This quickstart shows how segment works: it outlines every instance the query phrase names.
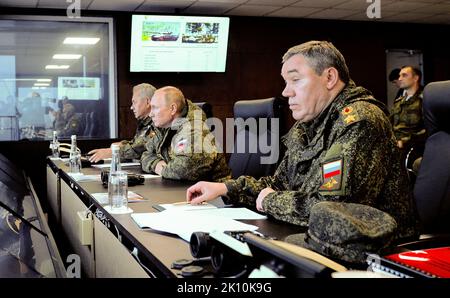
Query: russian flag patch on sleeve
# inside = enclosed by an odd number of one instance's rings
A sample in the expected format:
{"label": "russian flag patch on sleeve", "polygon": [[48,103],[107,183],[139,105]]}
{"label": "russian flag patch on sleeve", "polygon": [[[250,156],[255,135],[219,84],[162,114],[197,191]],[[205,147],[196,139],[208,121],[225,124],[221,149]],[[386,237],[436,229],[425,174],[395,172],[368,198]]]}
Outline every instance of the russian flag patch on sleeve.
{"label": "russian flag patch on sleeve", "polygon": [[342,172],[342,159],[337,160],[322,164],[323,183],[319,190],[331,191],[336,190],[340,190],[341,188]]}

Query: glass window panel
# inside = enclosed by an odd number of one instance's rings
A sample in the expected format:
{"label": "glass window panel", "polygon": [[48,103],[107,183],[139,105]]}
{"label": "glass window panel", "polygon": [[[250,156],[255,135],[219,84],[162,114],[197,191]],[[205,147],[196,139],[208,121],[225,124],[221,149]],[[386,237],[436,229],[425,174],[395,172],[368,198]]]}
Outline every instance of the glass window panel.
{"label": "glass window panel", "polygon": [[1,17],[0,25],[0,141],[27,139],[35,140],[51,139],[53,130],[57,130],[60,138],[68,138],[75,133],[79,139],[88,138],[114,138],[117,134],[115,82],[115,63],[112,48],[113,43],[112,18],[87,18],[73,19],[62,17]]}

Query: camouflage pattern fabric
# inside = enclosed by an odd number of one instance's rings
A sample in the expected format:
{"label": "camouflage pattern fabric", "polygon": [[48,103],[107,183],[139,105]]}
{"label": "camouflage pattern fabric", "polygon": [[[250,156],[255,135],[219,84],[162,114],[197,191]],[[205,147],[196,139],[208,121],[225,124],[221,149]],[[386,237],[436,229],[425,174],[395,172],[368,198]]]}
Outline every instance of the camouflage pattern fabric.
{"label": "camouflage pattern fabric", "polygon": [[60,135],[65,136],[77,135],[79,136],[83,133],[82,129],[84,124],[82,124],[78,116],[74,114],[67,120],[67,123],[62,131]]}
{"label": "camouflage pattern fabric", "polygon": [[81,122],[78,115],[73,111],[75,110],[68,110],[70,111],[62,115],[63,120],[59,119],[56,123],[56,127],[60,128],[58,129],[57,129],[59,138],[60,137],[70,137],[71,135],[75,135],[79,136],[82,135],[84,127],[84,123],[81,123]]}
{"label": "camouflage pattern fabric", "polygon": [[121,159],[140,159],[142,154],[145,150],[145,145],[151,138],[155,136],[155,132],[156,128],[154,127],[152,119],[149,117],[143,118],[145,119],[138,120],[138,126],[135,135],[131,141],[123,140],[121,143],[120,151],[119,151]]}
{"label": "camouflage pattern fabric", "polygon": [[367,257],[366,253],[374,253],[378,254],[383,250],[391,247],[397,227],[397,222],[387,213],[366,205],[351,203],[325,202],[319,202],[311,208],[308,231],[304,234],[296,234],[288,236],[284,241],[308,248],[326,256],[340,260],[353,263],[364,263]]}
{"label": "camouflage pattern fabric", "polygon": [[404,145],[408,145],[408,143],[413,143],[417,140],[420,140],[425,137],[425,129],[423,121],[422,112],[423,93],[422,90],[418,90],[414,95],[408,98],[407,95],[402,96],[396,99],[391,114],[390,118],[394,131],[395,137],[399,140],[403,141]]}
{"label": "camouflage pattern fabric", "polygon": [[276,191],[268,194],[263,201],[263,207],[266,212],[276,218],[296,225],[307,226],[311,207],[321,201],[335,201],[359,203],[375,207],[393,216],[399,225],[398,237],[414,237],[417,233],[417,218],[405,170],[400,164],[400,155],[392,129],[387,116],[387,111],[384,105],[373,98],[370,92],[361,87],[356,87],[352,80],[341,92],[322,114],[312,121],[305,123],[297,122],[283,139],[286,150],[285,156],[273,176],[263,177],[259,180],[246,176],[225,182],[228,192],[229,201],[247,204],[253,206],[260,191],[268,186]]}
{"label": "camouflage pattern fabric", "polygon": [[226,162],[224,154],[218,152],[214,137],[205,123],[206,117],[203,111],[189,100],[187,100],[187,105],[180,118],[175,120],[171,128],[161,129],[157,130],[154,137],[146,144],[146,150],[142,155],[141,160],[143,172],[154,172],[156,166],[159,161],[164,160],[167,164],[162,173],[162,177],[170,179],[196,181],[200,180],[213,181],[220,181],[231,178],[231,172]]}

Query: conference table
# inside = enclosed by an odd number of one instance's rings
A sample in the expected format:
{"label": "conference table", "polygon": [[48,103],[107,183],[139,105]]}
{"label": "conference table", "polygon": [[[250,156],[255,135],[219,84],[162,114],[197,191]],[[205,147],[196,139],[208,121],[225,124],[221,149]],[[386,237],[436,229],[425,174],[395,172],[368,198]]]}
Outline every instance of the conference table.
{"label": "conference table", "polygon": [[[95,193],[104,193],[108,191],[100,181],[94,181],[78,182],[68,174],[68,165],[61,159],[47,158],[47,197],[55,220],[54,224],[58,225],[66,235],[74,255],[79,256],[83,276],[90,277],[181,277],[179,269],[172,268],[173,261],[181,259],[192,259],[189,243],[176,235],[149,229],[140,229],[129,214],[110,214],[104,208],[105,204],[101,204],[91,195]],[[151,206],[158,204],[164,204],[185,201],[186,191],[193,182],[187,182],[170,180],[159,177],[145,179],[144,185],[130,186],[129,190],[140,195],[146,200],[127,204],[136,213],[159,212]],[[244,223],[255,225],[259,227],[257,231],[267,236],[281,239],[291,234],[305,231],[300,227],[280,222],[272,218],[256,220],[245,220]],[[99,168],[88,167],[81,170],[84,175],[98,175],[102,172]],[[140,166],[123,167],[123,170],[134,173],[142,173]],[[203,276],[213,277],[212,273]]]}

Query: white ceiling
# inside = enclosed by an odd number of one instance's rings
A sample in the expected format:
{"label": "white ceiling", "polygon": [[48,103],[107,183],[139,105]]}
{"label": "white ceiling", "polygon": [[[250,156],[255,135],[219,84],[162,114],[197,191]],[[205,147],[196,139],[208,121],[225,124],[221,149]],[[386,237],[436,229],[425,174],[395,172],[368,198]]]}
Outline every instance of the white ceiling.
{"label": "white ceiling", "polygon": [[159,13],[173,13],[190,14],[256,16],[300,18],[333,19],[367,21],[374,21],[374,19],[369,19],[366,14],[367,7],[374,1],[379,1],[381,5],[381,18],[376,21],[398,22],[450,24],[450,0],[345,0],[0,0],[0,6],[40,8],[65,8],[69,5],[68,1],[80,1],[82,10],[102,10]]}

